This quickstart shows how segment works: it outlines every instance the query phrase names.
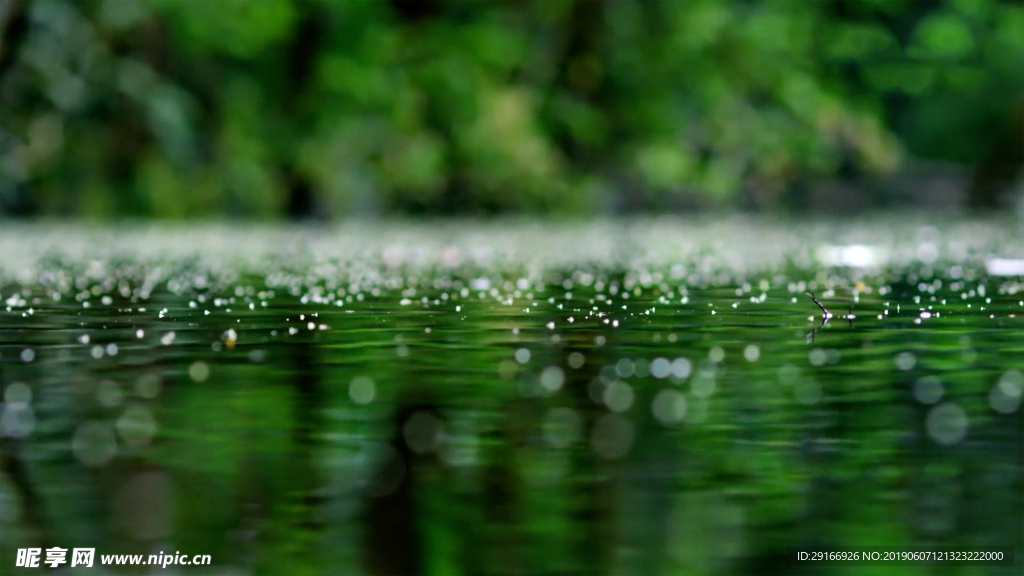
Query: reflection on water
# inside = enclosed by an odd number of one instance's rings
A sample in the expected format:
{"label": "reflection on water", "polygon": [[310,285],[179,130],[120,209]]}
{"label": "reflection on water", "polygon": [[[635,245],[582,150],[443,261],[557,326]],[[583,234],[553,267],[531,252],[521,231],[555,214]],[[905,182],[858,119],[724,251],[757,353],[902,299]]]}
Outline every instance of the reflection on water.
{"label": "reflection on water", "polygon": [[[822,573],[820,568],[793,565],[789,545],[1024,545],[1024,409],[1024,288],[1019,277],[989,277],[982,257],[951,259],[935,246],[883,270],[773,264],[775,270],[738,272],[708,264],[710,256],[653,263],[618,260],[576,266],[460,261],[470,248],[441,248],[437,260],[413,266],[394,250],[342,261],[321,260],[291,268],[282,261],[263,271],[180,259],[33,261],[31,277],[8,268],[0,285],[0,366],[3,385],[0,574],[14,573],[13,550],[23,546],[95,547],[98,554],[174,552],[211,554],[217,572],[276,574],[493,574],[546,573],[603,574]],[[1011,573],[1012,567],[968,567],[964,573]],[[809,290],[836,316],[824,324]],[[921,574],[930,567],[890,567],[892,573]]]}

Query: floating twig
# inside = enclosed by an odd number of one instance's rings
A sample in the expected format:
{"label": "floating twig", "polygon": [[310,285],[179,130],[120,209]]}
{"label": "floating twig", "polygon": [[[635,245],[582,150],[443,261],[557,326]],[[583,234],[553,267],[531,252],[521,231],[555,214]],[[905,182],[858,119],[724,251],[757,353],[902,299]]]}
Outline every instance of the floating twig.
{"label": "floating twig", "polygon": [[816,335],[817,331],[825,327],[828,323],[831,315],[822,315],[820,325],[816,327],[811,329],[807,336],[807,343],[813,343]]}
{"label": "floating twig", "polygon": [[812,292],[806,292],[805,294],[820,308],[822,312],[820,325],[809,332],[806,339],[807,343],[813,343],[815,339],[818,330],[825,327],[833,316],[833,315],[816,297]]}
{"label": "floating twig", "polygon": [[815,296],[812,292],[806,292],[806,295],[810,297],[813,302],[821,309],[823,318],[827,319],[833,317],[833,314],[825,308],[825,307]]}
{"label": "floating twig", "polygon": [[[812,329],[807,335],[806,339],[808,343],[813,343],[816,336],[817,331],[826,326],[831,318],[835,317],[816,297],[813,292],[806,292],[805,294],[820,308],[822,312],[820,325]],[[852,303],[849,308],[849,313],[843,317],[848,320],[850,326],[852,329],[854,317]]]}

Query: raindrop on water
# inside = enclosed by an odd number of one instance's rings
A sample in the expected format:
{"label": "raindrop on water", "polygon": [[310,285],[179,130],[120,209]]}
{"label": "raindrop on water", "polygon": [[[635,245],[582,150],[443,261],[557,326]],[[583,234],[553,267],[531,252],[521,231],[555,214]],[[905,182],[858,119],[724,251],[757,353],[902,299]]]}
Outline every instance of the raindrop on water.
{"label": "raindrop on water", "polygon": [[638,377],[642,378],[646,377],[650,374],[649,363],[646,359],[642,358],[638,358],[634,363],[634,374]]}
{"label": "raindrop on water", "polygon": [[898,353],[894,358],[897,369],[905,371],[912,369],[916,363],[916,356],[911,352],[906,351]]}
{"label": "raindrop on water", "polygon": [[1012,397],[1020,397],[1024,388],[1024,374],[1015,370],[1011,370],[1004,373],[999,379],[998,386],[1005,395]]}
{"label": "raindrop on water", "polygon": [[1024,389],[1024,376],[1018,371],[1012,370],[1004,373],[1000,378],[997,384],[990,390],[989,397],[989,404],[996,411],[1004,414],[1008,414],[1016,411],[1020,406]]}
{"label": "raindrop on water", "polygon": [[520,364],[525,364],[530,360],[531,354],[529,350],[525,348],[520,348],[515,352],[514,356],[516,361]]}
{"label": "raindrop on water", "polygon": [[353,402],[357,404],[364,405],[371,403],[375,396],[375,385],[372,379],[366,376],[357,376],[350,381],[349,390],[349,395]]}
{"label": "raindrop on water", "polygon": [[21,382],[14,382],[7,387],[4,392],[4,401],[7,406],[18,408],[26,407],[30,404],[32,397],[32,392],[29,386]]}
{"label": "raindrop on water", "polygon": [[605,404],[612,412],[624,412],[632,406],[634,399],[634,393],[632,387],[623,382],[614,382],[605,387],[603,398]]}
{"label": "raindrop on water", "polygon": [[681,393],[672,389],[662,389],[654,398],[652,402],[652,413],[658,421],[667,426],[673,426],[683,420],[686,415],[686,397]]}
{"label": "raindrop on water", "polygon": [[1007,395],[1002,388],[997,385],[992,387],[989,393],[988,400],[992,409],[1000,413],[1007,414],[1014,413],[1021,404],[1021,395]]}
{"label": "raindrop on water", "polygon": [[109,408],[115,407],[121,404],[124,395],[119,384],[112,380],[107,379],[100,382],[96,389],[97,399],[100,405]]}
{"label": "raindrop on water", "polygon": [[541,385],[550,393],[557,392],[562,386],[564,382],[564,373],[558,366],[548,366],[542,372],[540,378]]}
{"label": "raindrop on water", "polygon": [[433,450],[442,436],[442,422],[428,412],[418,411],[411,415],[403,427],[403,436],[406,443],[413,452],[423,453]]}
{"label": "raindrop on water", "polygon": [[659,357],[653,360],[650,365],[650,372],[655,378],[662,379],[667,377],[670,375],[672,367],[670,362],[667,358]]}
{"label": "raindrop on water", "polygon": [[755,344],[750,344],[745,347],[743,354],[745,359],[749,362],[754,362],[758,360],[760,356],[760,351],[759,347]]}
{"label": "raindrop on water", "polygon": [[0,412],[0,436],[6,436],[16,438],[24,438],[29,436],[34,429],[36,422],[35,414],[31,406],[26,404],[16,405],[18,404],[5,403],[2,412]]}
{"label": "raindrop on water", "polygon": [[126,444],[134,446],[142,446],[148,444],[157,432],[157,423],[150,409],[144,405],[134,404],[128,406],[116,422],[117,431]]}
{"label": "raindrop on water", "polygon": [[959,443],[966,435],[968,426],[968,418],[965,412],[959,405],[952,403],[945,403],[930,410],[926,420],[926,428],[929,435],[938,443],[942,445],[951,445]]}
{"label": "raindrop on water", "polygon": [[710,396],[714,393],[716,386],[715,374],[701,371],[691,381],[691,391],[693,395],[699,398],[706,398]]}
{"label": "raindrop on water", "polygon": [[717,363],[722,361],[725,356],[725,352],[723,348],[719,346],[713,346],[709,351],[708,358],[712,361]]}
{"label": "raindrop on water", "polygon": [[914,387],[914,394],[916,399],[923,404],[933,404],[941,400],[944,391],[941,380],[934,376],[925,376],[916,381]]}
{"label": "raindrop on water", "polygon": [[210,368],[204,361],[195,361],[190,367],[188,371],[190,378],[194,381],[198,383],[206,381],[210,373]]}
{"label": "raindrop on water", "polygon": [[621,358],[616,364],[615,368],[616,372],[620,378],[627,378],[633,375],[634,371],[634,364],[629,358]]}
{"label": "raindrop on water", "polygon": [[514,377],[518,370],[518,366],[516,362],[506,359],[499,362],[498,369],[499,375],[504,379],[510,379]]}
{"label": "raindrop on water", "polygon": [[680,357],[673,360],[671,367],[672,376],[677,379],[684,380],[690,375],[692,368],[691,362],[686,357]]}

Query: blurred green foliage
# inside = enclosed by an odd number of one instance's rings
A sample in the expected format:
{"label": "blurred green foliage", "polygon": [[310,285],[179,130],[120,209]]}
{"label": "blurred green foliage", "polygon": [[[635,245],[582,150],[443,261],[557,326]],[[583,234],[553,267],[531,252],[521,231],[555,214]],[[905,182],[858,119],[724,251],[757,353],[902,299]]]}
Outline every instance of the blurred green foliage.
{"label": "blurred green foliage", "polygon": [[996,0],[906,1],[672,1],[393,2],[108,0],[94,2],[5,0],[0,70],[0,214],[187,217],[218,216],[266,217],[315,214],[552,212],[566,214],[750,205],[743,195],[757,189],[761,209],[785,205],[788,189],[815,179],[891,173],[915,157],[979,166],[1000,154],[1000,135],[1024,103],[1024,5]]}

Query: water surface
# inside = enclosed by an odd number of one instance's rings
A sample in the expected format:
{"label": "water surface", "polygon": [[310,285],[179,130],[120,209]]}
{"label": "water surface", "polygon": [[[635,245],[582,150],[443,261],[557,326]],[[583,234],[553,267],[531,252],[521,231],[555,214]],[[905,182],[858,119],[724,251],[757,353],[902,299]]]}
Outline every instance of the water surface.
{"label": "water surface", "polygon": [[[1024,546],[1024,421],[1024,283],[1011,266],[1024,257],[1020,224],[932,223],[898,220],[800,225],[733,220],[705,223],[672,220],[559,226],[538,223],[358,226],[319,230],[224,227],[101,230],[78,227],[20,226],[0,230],[0,381],[3,385],[0,574],[14,574],[14,549],[28,546],[95,547],[98,554],[173,552],[211,554],[215,573],[262,574],[695,574],[840,573],[840,568],[794,565],[790,546]],[[957,574],[1015,573],[1016,567],[957,566]],[[947,573],[949,567],[884,567],[889,574]],[[832,316],[827,322],[806,292],[812,292]]]}

